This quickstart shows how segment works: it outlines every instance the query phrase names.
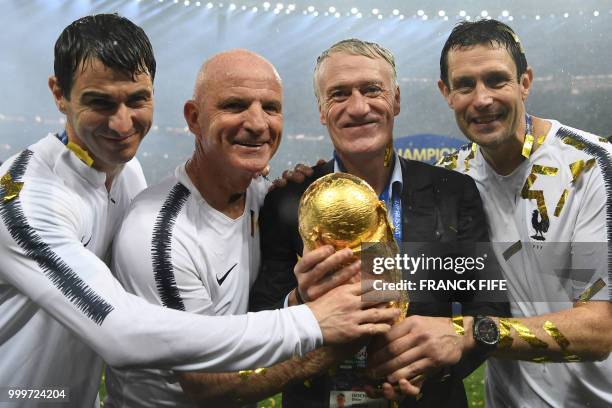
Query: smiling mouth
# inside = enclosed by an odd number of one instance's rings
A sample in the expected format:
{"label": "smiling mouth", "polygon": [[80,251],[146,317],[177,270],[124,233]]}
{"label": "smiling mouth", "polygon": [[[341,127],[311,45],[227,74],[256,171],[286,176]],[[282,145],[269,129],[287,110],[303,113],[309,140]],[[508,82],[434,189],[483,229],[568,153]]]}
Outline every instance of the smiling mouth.
{"label": "smiling mouth", "polygon": [[128,139],[138,134],[138,132],[133,132],[128,135],[124,136],[118,135],[103,135],[104,138],[108,140],[120,142]]}
{"label": "smiling mouth", "polygon": [[349,123],[344,125],[343,127],[346,128],[354,128],[366,126],[375,124],[377,122],[372,121],[370,122],[351,123]]}
{"label": "smiling mouth", "polygon": [[253,142],[234,142],[235,145],[252,148],[258,148],[268,144],[267,142],[261,142],[257,143]]}
{"label": "smiling mouth", "polygon": [[482,116],[471,118],[470,121],[476,124],[488,124],[492,122],[496,121],[502,118],[504,116],[500,113],[498,114],[484,115]]}

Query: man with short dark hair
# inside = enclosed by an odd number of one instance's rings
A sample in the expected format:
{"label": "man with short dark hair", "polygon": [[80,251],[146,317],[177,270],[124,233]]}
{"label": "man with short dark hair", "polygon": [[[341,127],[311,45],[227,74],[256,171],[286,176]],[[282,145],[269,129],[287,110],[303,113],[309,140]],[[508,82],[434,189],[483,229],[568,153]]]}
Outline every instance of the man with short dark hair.
{"label": "man with short dark hair", "polygon": [[[384,330],[388,325],[371,325],[364,321],[360,302],[351,302],[338,313],[338,303],[331,297],[300,308],[249,315],[216,317],[195,315],[152,305],[141,298],[128,294],[111,274],[104,262],[116,231],[131,201],[146,185],[139,163],[132,157],[152,124],[155,62],[151,45],[143,30],[124,18],[109,13],[81,18],[69,25],[60,35],[55,48],[55,75],[49,78],[49,86],[59,110],[66,115],[65,131],[47,136],[7,161],[0,169],[0,380],[0,400],[7,400],[10,389],[46,390],[53,386],[58,402],[69,400],[72,407],[95,406],[102,361],[117,367],[137,367],[150,366],[187,369],[234,370],[270,365],[297,354],[301,355],[326,342],[353,340],[374,331]],[[21,398],[17,406],[37,406],[40,400]]]}
{"label": "man with short dark hair", "polygon": [[[612,239],[612,149],[607,140],[552,120],[539,118],[527,113],[525,104],[533,82],[533,73],[527,62],[520,40],[511,28],[495,19],[461,23],[453,29],[441,53],[439,89],[454,113],[458,126],[472,143],[440,161],[440,165],[470,175],[476,182],[482,197],[492,241],[501,247],[496,253],[507,278],[514,319],[500,319],[484,316],[464,319],[466,335],[462,338],[448,330],[436,334],[439,338],[456,336],[455,346],[438,349],[432,361],[430,350],[416,347],[418,337],[400,323],[384,336],[388,343],[373,358],[376,373],[384,374],[391,383],[420,374],[431,374],[446,364],[453,364],[466,352],[477,350],[497,358],[489,359],[487,371],[487,406],[609,407],[612,403],[612,359],[608,357],[612,347],[612,308],[610,286],[610,243]],[[400,389],[413,396],[419,388],[408,385]]]}

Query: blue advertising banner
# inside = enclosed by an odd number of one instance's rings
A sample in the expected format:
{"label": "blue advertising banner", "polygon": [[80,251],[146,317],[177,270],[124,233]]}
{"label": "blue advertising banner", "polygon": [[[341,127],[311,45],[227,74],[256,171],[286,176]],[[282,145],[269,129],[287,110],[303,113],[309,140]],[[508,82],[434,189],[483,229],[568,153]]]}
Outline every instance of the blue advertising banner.
{"label": "blue advertising banner", "polygon": [[454,150],[467,143],[467,139],[461,138],[461,139],[443,135],[427,134],[418,134],[394,138],[394,146],[399,156],[403,157],[407,159],[422,161],[429,163],[434,163],[445,155],[454,151]]}

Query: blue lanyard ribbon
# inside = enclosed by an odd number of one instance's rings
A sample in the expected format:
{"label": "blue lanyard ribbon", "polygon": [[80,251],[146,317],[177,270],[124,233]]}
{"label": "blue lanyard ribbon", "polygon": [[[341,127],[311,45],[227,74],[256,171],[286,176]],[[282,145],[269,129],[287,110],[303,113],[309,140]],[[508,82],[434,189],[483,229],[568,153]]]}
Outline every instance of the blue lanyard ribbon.
{"label": "blue lanyard ribbon", "polygon": [[[394,183],[383,191],[379,197],[379,199],[385,202],[386,206],[390,209],[391,217],[390,217],[393,224],[393,234],[397,244],[401,244],[403,235],[402,220],[401,195],[401,191],[398,191],[399,184]],[[389,190],[391,190],[391,199],[389,199]]]}
{"label": "blue lanyard ribbon", "polygon": [[526,113],[525,112],[526,128],[525,134],[527,135],[529,134],[533,135],[532,128],[532,116]]}
{"label": "blue lanyard ribbon", "polygon": [[68,143],[68,137],[66,132],[65,130],[60,134],[56,134],[56,137],[65,145],[69,144]]}

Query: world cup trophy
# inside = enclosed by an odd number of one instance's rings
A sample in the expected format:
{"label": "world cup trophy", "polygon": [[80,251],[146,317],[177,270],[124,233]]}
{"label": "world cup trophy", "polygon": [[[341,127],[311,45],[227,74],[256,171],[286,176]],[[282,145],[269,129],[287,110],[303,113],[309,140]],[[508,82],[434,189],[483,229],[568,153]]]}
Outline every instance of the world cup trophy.
{"label": "world cup trophy", "polygon": [[[399,251],[393,235],[393,228],[390,223],[386,207],[369,184],[358,177],[347,173],[332,173],[318,179],[310,185],[301,198],[299,210],[299,231],[306,248],[312,250],[324,245],[332,245],[336,251],[347,247],[352,249],[356,257],[365,254],[363,258],[382,257],[395,257]],[[388,302],[388,307],[396,307],[400,309],[399,321],[404,318],[408,309],[409,300],[406,291],[398,291],[394,300]],[[391,268],[376,278],[389,282],[399,283],[402,277],[400,269]]]}

